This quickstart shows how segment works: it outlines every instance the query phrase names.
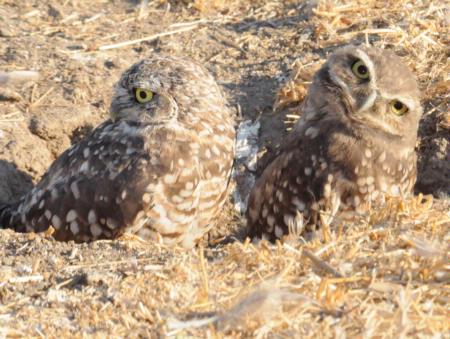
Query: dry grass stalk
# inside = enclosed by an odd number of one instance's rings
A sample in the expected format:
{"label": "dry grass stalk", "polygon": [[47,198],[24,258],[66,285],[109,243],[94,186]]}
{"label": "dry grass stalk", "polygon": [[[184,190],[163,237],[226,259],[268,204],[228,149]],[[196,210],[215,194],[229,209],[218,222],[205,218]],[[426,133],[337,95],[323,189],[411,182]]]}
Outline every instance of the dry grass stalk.
{"label": "dry grass stalk", "polygon": [[194,25],[174,30],[160,33],[145,37],[137,39],[125,41],[120,43],[105,45],[98,47],[98,50],[102,51],[103,50],[107,50],[125,47],[143,42],[147,42],[150,41],[166,36],[177,34],[195,29],[197,26],[195,25]]}

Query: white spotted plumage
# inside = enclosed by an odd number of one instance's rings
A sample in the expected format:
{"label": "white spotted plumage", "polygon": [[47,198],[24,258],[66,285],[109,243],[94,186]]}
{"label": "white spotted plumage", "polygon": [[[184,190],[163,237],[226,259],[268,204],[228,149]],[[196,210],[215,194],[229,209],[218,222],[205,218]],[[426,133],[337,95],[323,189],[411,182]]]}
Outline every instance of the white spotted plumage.
{"label": "white spotted plumage", "polygon": [[[156,56],[137,63],[125,72],[117,84],[111,106],[111,119],[100,125],[87,137],[71,147],[57,159],[34,189],[17,203],[0,210],[0,227],[10,227],[20,231],[42,231],[53,225],[56,238],[62,240],[88,241],[100,238],[115,238],[126,231],[135,233],[146,238],[161,238],[168,244],[190,248],[215,224],[217,216],[227,197],[229,180],[234,154],[234,119],[218,86],[211,75],[199,64],[186,58]],[[153,92],[151,102],[137,103],[134,92],[137,87]]]}
{"label": "white spotted plumage", "polygon": [[[250,194],[247,217],[250,235],[274,240],[290,233],[301,235],[306,231],[310,231],[324,223],[332,223],[337,213],[347,211],[363,212],[368,204],[387,195],[406,195],[411,193],[416,177],[416,157],[414,149],[417,138],[418,123],[422,113],[419,91],[413,75],[396,55],[387,51],[365,46],[347,46],[336,51],[316,74],[304,103],[301,117],[288,137],[284,141],[276,158],[264,171]],[[392,106],[398,100],[409,109],[405,115],[395,115]],[[362,75],[353,69],[357,63],[364,66]]]}

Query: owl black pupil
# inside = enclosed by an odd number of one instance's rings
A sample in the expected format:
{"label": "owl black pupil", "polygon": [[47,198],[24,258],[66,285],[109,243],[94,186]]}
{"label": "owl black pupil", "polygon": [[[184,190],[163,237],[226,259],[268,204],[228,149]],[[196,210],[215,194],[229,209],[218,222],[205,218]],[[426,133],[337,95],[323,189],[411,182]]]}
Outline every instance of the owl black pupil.
{"label": "owl black pupil", "polygon": [[142,99],[146,99],[147,97],[147,93],[142,91],[139,93],[140,98]]}
{"label": "owl black pupil", "polygon": [[361,65],[359,66],[358,67],[358,72],[363,75],[367,74],[367,70],[368,71],[366,66],[362,65]]}
{"label": "owl black pupil", "polygon": [[394,108],[397,110],[401,110],[403,108],[403,104],[400,102],[398,101],[394,103]]}

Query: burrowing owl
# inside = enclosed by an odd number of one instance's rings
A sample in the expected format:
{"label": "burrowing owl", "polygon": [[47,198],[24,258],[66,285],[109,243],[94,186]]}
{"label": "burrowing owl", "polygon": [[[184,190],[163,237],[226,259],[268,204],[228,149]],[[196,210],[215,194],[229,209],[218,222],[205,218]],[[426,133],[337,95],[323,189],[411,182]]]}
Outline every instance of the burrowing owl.
{"label": "burrowing owl", "polygon": [[45,231],[51,224],[55,230],[54,236],[60,240],[88,241],[103,238],[114,238],[127,231],[145,238],[161,237],[169,245],[178,244],[187,248],[192,247],[198,239],[214,225],[215,219],[227,196],[228,184],[234,156],[234,120],[220,89],[212,77],[200,64],[184,58],[166,57],[154,57],[137,63],[125,72],[116,86],[111,105],[111,119],[100,125],[87,137],[67,150],[55,161],[35,188],[17,203],[1,208],[0,225],[22,232]]}
{"label": "burrowing owl", "polygon": [[416,159],[415,148],[419,120],[422,114],[417,83],[413,75],[397,56],[391,52],[371,47],[359,47],[349,46],[336,50],[316,74],[304,103],[301,117],[282,146],[276,158],[265,170],[255,185],[250,195],[247,216],[251,235],[273,240],[289,233],[300,234],[325,222],[331,222],[338,211],[342,215],[363,210],[375,199],[382,199],[387,195],[406,195],[411,192],[416,179]]}

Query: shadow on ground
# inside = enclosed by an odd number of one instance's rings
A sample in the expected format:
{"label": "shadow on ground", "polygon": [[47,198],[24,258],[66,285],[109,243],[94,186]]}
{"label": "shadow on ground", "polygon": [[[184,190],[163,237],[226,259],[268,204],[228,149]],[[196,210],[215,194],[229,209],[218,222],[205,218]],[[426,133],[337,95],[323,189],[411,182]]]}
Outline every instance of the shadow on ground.
{"label": "shadow on ground", "polygon": [[18,200],[22,196],[33,188],[33,183],[30,175],[29,175],[24,172],[19,170],[16,165],[8,161],[0,160],[0,191],[4,193],[0,197],[0,204],[7,203],[11,203]]}

